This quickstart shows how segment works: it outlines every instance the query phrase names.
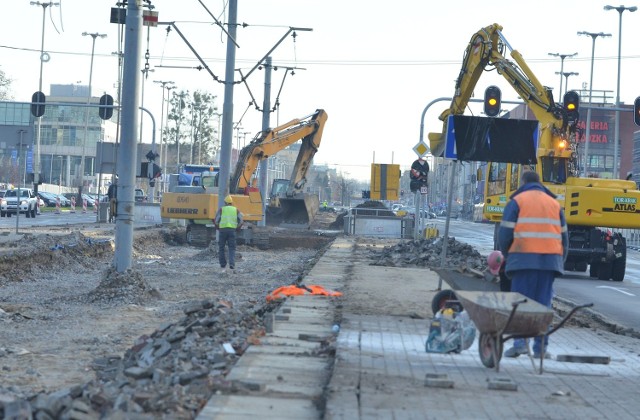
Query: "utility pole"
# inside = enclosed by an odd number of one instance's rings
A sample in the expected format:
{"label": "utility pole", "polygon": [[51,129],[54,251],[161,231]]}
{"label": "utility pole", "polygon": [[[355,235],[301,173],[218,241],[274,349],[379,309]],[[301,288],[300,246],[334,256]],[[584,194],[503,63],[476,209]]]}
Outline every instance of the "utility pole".
{"label": "utility pole", "polygon": [[[91,107],[87,106],[85,110],[85,116],[84,137],[82,147],[82,155],[80,167],[80,175],[78,183],[78,202],[81,202],[84,183],[86,151],[86,148],[88,133],[89,111]],[[83,32],[82,36],[92,36],[92,44],[89,79],[87,103],[90,106],[92,95],[92,78],[94,58],[95,48],[95,42],[97,37],[104,38],[108,35],[105,34]]]}
{"label": "utility pole", "polygon": [[[46,8],[50,6],[57,6],[61,3],[48,2],[42,3],[38,1],[31,1],[29,5],[37,5],[42,7],[42,24],[41,39],[40,62],[39,85],[38,91],[42,93],[43,77],[43,65],[50,60],[50,55],[44,52],[45,29],[46,15]],[[42,117],[38,117],[37,120],[36,145],[34,164],[34,190],[37,194],[40,175],[40,160],[41,138],[41,127]]]}
{"label": "utility pole", "polygon": [[[159,161],[162,166],[163,158],[164,134],[165,126],[164,128],[165,100],[165,88],[167,91],[167,95],[169,90],[168,86],[175,84],[173,81],[162,81],[154,80],[154,83],[160,84],[162,89],[162,102],[160,130],[161,130],[160,137],[160,154]],[[165,170],[163,166],[163,173]]]}
{"label": "utility pole", "polygon": [[114,262],[115,270],[119,273],[123,273],[132,266],[133,245],[133,209],[135,205],[134,196],[135,180],[137,169],[137,142],[139,110],[139,89],[141,73],[139,70],[141,65],[142,11],[138,1],[129,1],[127,7],[126,20],[122,99],[122,136],[118,152],[118,169],[119,179],[117,189],[117,202],[115,240],[116,246]]}
{"label": "utility pole", "polygon": [[236,50],[235,42],[237,29],[237,0],[229,0],[228,28],[226,64],[224,85],[225,85],[224,95],[222,125],[222,136],[220,158],[220,174],[219,179],[218,208],[222,207],[223,202],[223,198],[229,191],[230,164],[231,158],[231,151],[233,132],[233,100]]}
{"label": "utility pole", "polygon": [[[144,108],[144,95],[145,81],[148,77],[149,72],[153,72],[156,70],[148,68],[148,64],[141,71],[143,75],[141,85],[141,97],[140,104],[141,108]],[[143,130],[144,112],[142,109],[140,112],[140,127],[139,143],[143,143]]]}
{"label": "utility pole", "polygon": [[[264,91],[262,123],[262,128],[263,132],[269,131],[270,121],[270,107],[271,83],[272,61],[271,57],[269,55],[265,60],[265,74]],[[268,185],[268,176],[267,172],[268,162],[266,159],[259,162],[259,188],[262,199],[262,209],[266,209],[266,204],[269,196]],[[263,211],[263,215],[262,220],[257,224],[260,226],[266,226],[266,212]]]}

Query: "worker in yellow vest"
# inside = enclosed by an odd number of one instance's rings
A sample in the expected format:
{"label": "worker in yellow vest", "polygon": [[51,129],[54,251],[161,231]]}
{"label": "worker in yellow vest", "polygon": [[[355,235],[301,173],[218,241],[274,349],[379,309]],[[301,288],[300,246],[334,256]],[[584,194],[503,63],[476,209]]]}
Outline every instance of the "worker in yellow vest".
{"label": "worker in yellow vest", "polygon": [[228,260],[230,269],[234,271],[235,267],[236,232],[240,230],[243,223],[243,214],[234,206],[232,197],[228,195],[224,200],[225,205],[218,210],[214,219],[214,223],[218,230],[218,249],[219,262],[222,272],[226,271],[227,259],[225,253],[225,246],[228,245],[229,252],[229,256]]}

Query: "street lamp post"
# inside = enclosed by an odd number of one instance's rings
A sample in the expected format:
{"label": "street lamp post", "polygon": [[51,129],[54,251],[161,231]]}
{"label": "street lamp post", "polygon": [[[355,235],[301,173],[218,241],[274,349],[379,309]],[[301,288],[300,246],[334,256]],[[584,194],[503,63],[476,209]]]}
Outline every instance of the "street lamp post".
{"label": "street lamp post", "polygon": [[[142,74],[141,93],[141,103],[140,107],[144,109],[144,95],[145,81],[148,77],[149,72],[153,72],[156,70],[146,67],[141,70]],[[139,143],[142,143],[143,137],[143,128],[144,112],[141,108],[140,113],[140,126]]]}
{"label": "street lamp post", "polygon": [[178,113],[176,116],[176,139],[177,147],[176,168],[176,173],[179,173],[180,169],[180,127],[182,120],[182,114],[184,107],[184,97],[188,95],[188,91],[186,92],[182,92],[179,94],[174,94],[174,96],[178,98],[179,102],[178,103]]}
{"label": "street lamp post", "polygon": [[[568,90],[568,78],[573,75],[579,75],[579,73],[577,72],[563,72],[561,73],[557,72],[554,74],[561,74],[561,78],[563,75],[565,78],[565,89],[564,94],[566,94]],[[562,92],[559,92],[559,94],[562,94]]]}
{"label": "street lamp post", "polygon": [[619,109],[620,105],[620,86],[621,64],[621,55],[622,15],[624,11],[635,12],[638,7],[626,7],[622,5],[615,7],[608,5],[604,6],[604,10],[616,10],[619,14],[619,32],[618,55],[616,101],[614,142],[613,177],[618,179],[619,175],[618,155],[619,133],[620,113]]}
{"label": "street lamp post", "polygon": [[[80,194],[79,198],[81,198],[82,191],[84,184],[85,167],[86,147],[88,134],[89,112],[90,107],[87,106],[85,110],[85,116],[84,137],[82,147],[82,156],[80,164],[79,195]],[[91,36],[92,40],[92,44],[89,79],[87,104],[90,105],[92,94],[92,78],[94,58],[95,48],[95,42],[97,37],[104,38],[107,36],[106,34],[82,32],[82,36]]]}
{"label": "street lamp post", "polygon": [[[564,62],[565,58],[569,58],[573,57],[577,55],[577,51],[576,53],[570,54],[552,53],[548,53],[549,56],[558,57],[560,57],[561,61],[560,78],[560,88],[558,92],[558,99],[562,94],[562,88],[563,84],[562,77],[564,70],[563,71]],[[555,73],[558,74],[558,72]]]}
{"label": "street lamp post", "polygon": [[[43,75],[43,67],[44,63],[49,61],[50,57],[49,54],[44,52],[45,29],[46,15],[46,8],[50,6],[57,6],[61,3],[55,2],[47,2],[31,1],[30,5],[42,6],[42,22],[40,60],[39,85],[38,91],[42,93]],[[34,168],[34,190],[37,191],[39,182],[40,168],[40,154],[41,132],[41,125],[42,117],[38,117],[37,120],[36,143],[36,148]]]}
{"label": "street lamp post", "polygon": [[61,193],[61,189],[63,174],[63,160],[64,156],[58,155],[57,157],[61,158],[60,159],[60,165],[59,184],[59,189],[58,193]]}
{"label": "street lamp post", "polygon": [[610,37],[612,34],[606,34],[602,32],[598,33],[594,33],[583,31],[577,32],[578,35],[583,35],[590,36],[592,39],[591,69],[590,75],[589,92],[589,106],[587,112],[586,131],[584,151],[585,158],[584,169],[584,177],[588,176],[588,168],[589,160],[588,151],[590,140],[591,112],[591,108],[593,84],[594,55],[595,49],[595,42],[597,37]]}
{"label": "street lamp post", "polygon": [[[162,88],[162,100],[161,119],[160,128],[161,132],[160,135],[160,148],[159,161],[162,166],[163,158],[163,148],[165,140],[164,138],[165,130],[164,122],[165,108],[165,88],[168,96],[169,91],[172,87],[170,86],[175,83],[172,81],[162,81],[154,80],[154,83],[160,84]],[[164,172],[164,165],[163,170]]]}

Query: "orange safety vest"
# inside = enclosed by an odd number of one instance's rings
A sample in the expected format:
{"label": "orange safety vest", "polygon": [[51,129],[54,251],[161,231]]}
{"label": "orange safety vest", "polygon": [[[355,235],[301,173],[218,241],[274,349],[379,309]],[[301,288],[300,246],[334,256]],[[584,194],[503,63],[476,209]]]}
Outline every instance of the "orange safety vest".
{"label": "orange safety vest", "polygon": [[307,286],[303,285],[290,285],[277,288],[265,297],[268,302],[279,299],[283,299],[289,296],[298,296],[307,294],[327,296],[337,297],[342,296],[341,292],[332,291],[324,288],[324,287],[316,285],[311,285]]}
{"label": "orange safety vest", "polygon": [[531,190],[518,194],[514,198],[519,207],[518,219],[515,223],[513,241],[509,249],[509,253],[559,254],[563,256],[562,239],[562,229],[560,217],[561,207],[557,200],[542,191]]}

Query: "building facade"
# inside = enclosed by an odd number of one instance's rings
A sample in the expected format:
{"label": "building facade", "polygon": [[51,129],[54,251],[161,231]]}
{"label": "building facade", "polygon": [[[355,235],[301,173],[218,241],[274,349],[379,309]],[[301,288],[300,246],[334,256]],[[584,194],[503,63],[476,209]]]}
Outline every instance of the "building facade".
{"label": "building facade", "polygon": [[[76,187],[82,185],[92,191],[96,190],[97,170],[95,166],[96,146],[99,141],[115,142],[117,134],[116,111],[112,120],[103,121],[98,115],[98,110],[95,106],[100,100],[96,97],[89,98],[89,87],[80,85],[50,85],[51,94],[46,98],[45,114],[40,118],[39,167],[34,164],[38,155],[37,120],[30,114],[30,104],[17,102],[0,102],[0,181],[26,185],[32,182],[34,170],[39,170],[41,183],[68,187]],[[84,157],[84,176],[81,176],[82,161]],[[95,105],[89,108],[87,104]]]}

